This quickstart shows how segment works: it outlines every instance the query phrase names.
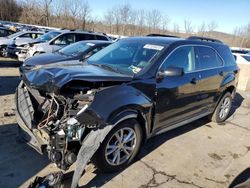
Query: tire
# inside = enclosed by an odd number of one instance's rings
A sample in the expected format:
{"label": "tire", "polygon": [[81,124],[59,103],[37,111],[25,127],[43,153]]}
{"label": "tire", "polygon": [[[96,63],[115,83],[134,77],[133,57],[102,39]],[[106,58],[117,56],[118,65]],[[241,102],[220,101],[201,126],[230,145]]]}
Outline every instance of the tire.
{"label": "tire", "polygon": [[222,97],[215,110],[213,114],[212,115],[211,120],[214,122],[219,123],[223,122],[227,119],[231,109],[232,103],[232,98],[231,93],[227,92],[228,93],[225,93],[223,97]]}
{"label": "tire", "polygon": [[[114,172],[123,169],[130,164],[138,153],[140,149],[142,142],[142,131],[141,127],[138,122],[134,119],[130,119],[122,122],[113,128],[108,135],[107,135],[102,144],[95,154],[92,161],[99,170],[103,172]],[[120,134],[123,129],[123,139],[122,139],[125,143],[125,140],[129,134],[130,132],[132,136],[134,133],[135,141],[134,139],[124,144],[120,143],[115,135],[116,133],[120,136],[122,135]],[[120,164],[118,161],[118,156],[115,155],[120,152]],[[130,149],[128,150],[124,148],[133,148],[132,150]],[[117,159],[113,162],[112,159],[116,159],[115,158]],[[106,154],[108,154],[107,156],[106,158]],[[129,137],[132,138],[133,136]]]}

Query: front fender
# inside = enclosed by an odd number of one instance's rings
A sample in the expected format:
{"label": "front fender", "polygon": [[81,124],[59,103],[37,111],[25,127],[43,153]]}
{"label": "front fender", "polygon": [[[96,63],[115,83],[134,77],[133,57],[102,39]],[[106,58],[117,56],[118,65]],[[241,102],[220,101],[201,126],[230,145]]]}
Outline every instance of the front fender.
{"label": "front fender", "polygon": [[76,119],[82,124],[88,127],[102,127],[107,125],[111,125],[118,124],[122,119],[137,118],[140,114],[146,122],[149,127],[150,125],[151,110],[154,103],[141,92],[134,87],[123,84],[122,85],[114,86],[104,89],[95,94],[94,100],[91,104],[86,110],[81,113],[77,115]]}
{"label": "front fender", "polygon": [[100,91],[95,95],[94,100],[90,106],[90,109],[94,110],[105,122],[109,124],[110,123],[115,120],[113,118],[121,112],[128,109],[133,110],[138,110],[144,114],[148,113],[153,105],[151,100],[147,97],[141,92],[132,86],[124,84],[120,85],[107,88],[101,91]]}

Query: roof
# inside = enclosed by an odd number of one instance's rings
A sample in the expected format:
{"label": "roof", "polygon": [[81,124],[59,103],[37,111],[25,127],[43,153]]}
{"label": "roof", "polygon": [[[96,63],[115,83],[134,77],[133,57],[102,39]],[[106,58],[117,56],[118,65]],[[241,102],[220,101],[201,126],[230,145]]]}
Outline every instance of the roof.
{"label": "roof", "polygon": [[77,33],[92,34],[96,35],[107,36],[105,34],[97,32],[89,31],[79,30],[75,30],[63,29],[61,30],[56,30],[56,32],[60,32],[61,34],[64,33]]}
{"label": "roof", "polygon": [[145,43],[154,43],[158,44],[167,45],[178,41],[182,41],[185,40],[181,38],[169,37],[160,37],[156,36],[158,37],[148,36],[144,36],[142,37],[130,37],[122,39],[120,40],[125,41],[136,41],[141,42],[143,41]]}
{"label": "roof", "polygon": [[212,46],[224,46],[225,44],[218,40],[209,38],[199,37],[190,37],[186,39],[185,38],[181,38],[170,36],[172,37],[165,36],[165,37],[158,35],[160,36],[152,36],[134,37],[130,37],[120,40],[132,41],[136,41],[141,42],[154,44],[169,45],[174,43],[187,44],[198,44]]}
{"label": "roof", "polygon": [[84,40],[82,41],[77,42],[80,43],[87,43],[100,44],[112,44],[113,42],[112,41],[98,40]]}

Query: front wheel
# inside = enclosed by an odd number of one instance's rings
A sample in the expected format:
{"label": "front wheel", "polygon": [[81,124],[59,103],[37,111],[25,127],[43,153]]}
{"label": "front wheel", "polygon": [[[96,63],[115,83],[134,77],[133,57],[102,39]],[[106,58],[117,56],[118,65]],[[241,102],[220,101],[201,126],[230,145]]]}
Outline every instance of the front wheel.
{"label": "front wheel", "polygon": [[213,114],[211,119],[212,119],[213,122],[220,123],[225,121],[228,117],[229,113],[231,109],[232,103],[232,97],[230,93],[228,91],[222,98],[216,108]]}
{"label": "front wheel", "polygon": [[114,127],[111,131],[106,137],[104,141],[96,153],[93,159],[95,166],[99,169],[104,172],[112,172],[120,170],[124,168],[131,163],[137,154],[140,148],[142,141],[142,131],[140,126],[138,122],[134,119],[129,119],[131,120],[126,120]]}

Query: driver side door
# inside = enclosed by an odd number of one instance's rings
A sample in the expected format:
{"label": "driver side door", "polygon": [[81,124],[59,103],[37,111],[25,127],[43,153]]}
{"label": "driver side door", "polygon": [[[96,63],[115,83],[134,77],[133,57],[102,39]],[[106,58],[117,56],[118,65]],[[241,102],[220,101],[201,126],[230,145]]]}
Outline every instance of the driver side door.
{"label": "driver side door", "polygon": [[170,67],[175,67],[182,68],[185,73],[181,76],[167,76],[157,81],[156,86],[156,93],[155,116],[155,123],[154,129],[156,132],[186,120],[200,113],[199,107],[198,109],[199,103],[198,99],[199,95],[199,90],[197,84],[199,78],[199,74],[196,70],[196,66],[197,58],[194,46],[181,46],[173,50],[164,61],[159,71],[163,71]]}

